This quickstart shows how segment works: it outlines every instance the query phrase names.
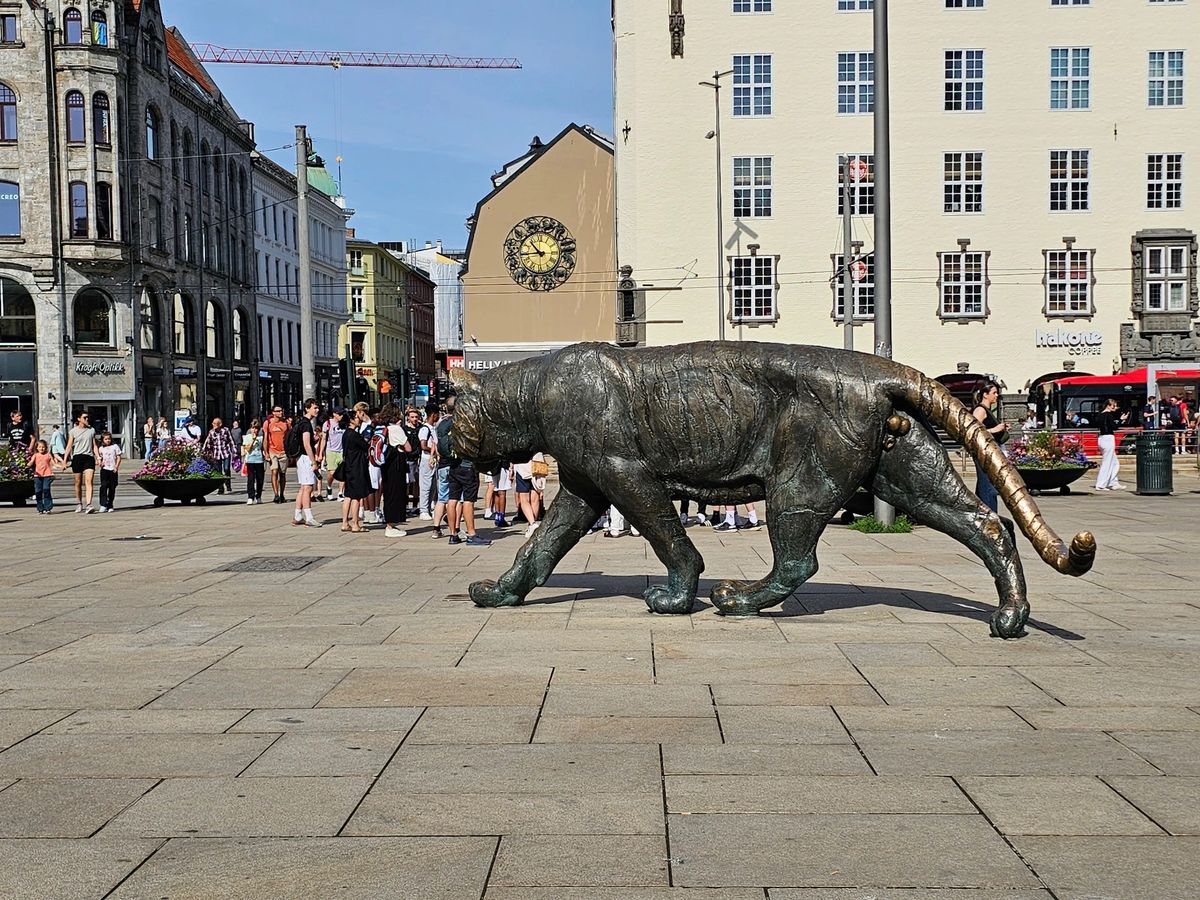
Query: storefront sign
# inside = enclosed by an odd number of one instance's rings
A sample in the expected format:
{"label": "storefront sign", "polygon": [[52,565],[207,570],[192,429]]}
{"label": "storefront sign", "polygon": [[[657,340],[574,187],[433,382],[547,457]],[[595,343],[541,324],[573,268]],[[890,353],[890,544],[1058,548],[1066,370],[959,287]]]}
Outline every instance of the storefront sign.
{"label": "storefront sign", "polygon": [[75,373],[88,376],[105,375],[124,375],[127,371],[125,363],[121,362],[89,362],[77,361],[74,368]]}
{"label": "storefront sign", "polygon": [[461,356],[447,355],[447,369],[460,369],[464,368],[464,358]]}
{"label": "storefront sign", "polygon": [[467,371],[476,373],[489,371],[503,365],[527,359],[543,356],[554,351],[547,349],[534,349],[523,351],[506,351],[472,350],[468,348],[465,352],[465,363],[464,367]]}
{"label": "storefront sign", "polygon": [[1037,329],[1035,335],[1035,348],[1065,348],[1068,354],[1074,356],[1097,356],[1101,355],[1103,340],[1103,332],[1095,331],[1068,331],[1061,328],[1055,329]]}

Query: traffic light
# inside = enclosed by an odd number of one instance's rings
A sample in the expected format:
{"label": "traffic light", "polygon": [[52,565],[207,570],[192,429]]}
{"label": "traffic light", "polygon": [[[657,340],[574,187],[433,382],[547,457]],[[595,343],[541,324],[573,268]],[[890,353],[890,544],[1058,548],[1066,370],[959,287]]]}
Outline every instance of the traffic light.
{"label": "traffic light", "polygon": [[444,407],[448,399],[450,392],[450,383],[445,378],[438,378],[436,381],[436,396],[438,405]]}
{"label": "traffic light", "polygon": [[370,390],[368,382],[365,377],[356,375],[354,379],[354,392],[356,401],[368,401],[370,394]]}
{"label": "traffic light", "polygon": [[348,357],[340,360],[339,373],[346,406],[351,407],[356,403],[357,380],[353,360]]}

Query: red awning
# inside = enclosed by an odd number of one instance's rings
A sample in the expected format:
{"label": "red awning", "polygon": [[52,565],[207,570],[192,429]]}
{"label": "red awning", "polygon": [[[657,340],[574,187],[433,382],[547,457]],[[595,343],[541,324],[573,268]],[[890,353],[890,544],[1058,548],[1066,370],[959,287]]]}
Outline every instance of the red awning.
{"label": "red awning", "polygon": [[[1144,367],[1124,373],[1107,376],[1075,376],[1058,379],[1055,383],[1062,386],[1110,385],[1145,385],[1147,381],[1147,371]],[[1200,369],[1176,369],[1158,371],[1157,378],[1158,382],[1177,381],[1200,381]]]}

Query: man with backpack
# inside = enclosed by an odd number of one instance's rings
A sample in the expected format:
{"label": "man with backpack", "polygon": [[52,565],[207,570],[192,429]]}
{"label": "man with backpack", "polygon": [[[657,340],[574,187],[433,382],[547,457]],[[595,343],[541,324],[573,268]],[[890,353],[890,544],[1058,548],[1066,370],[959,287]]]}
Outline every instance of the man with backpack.
{"label": "man with backpack", "polygon": [[[478,474],[472,462],[458,457],[454,452],[451,436],[455,398],[450,396],[447,405],[447,415],[437,423],[437,441],[439,485],[439,497],[438,510],[442,509],[442,495],[441,486],[444,468],[447,488],[445,493],[450,532],[448,543],[454,545],[465,542],[458,536],[458,526],[461,518],[467,533],[465,544],[483,546],[492,543],[476,535],[474,523],[474,504],[478,501],[479,481]],[[435,537],[440,536],[439,513],[435,511]]]}
{"label": "man with backpack", "polygon": [[312,497],[317,485],[317,471],[319,467],[319,448],[314,426],[314,422],[319,411],[319,405],[315,399],[309,398],[303,403],[303,414],[288,432],[285,441],[285,449],[289,457],[296,458],[297,479],[299,486],[293,520],[293,526],[320,527],[322,523],[315,520],[312,511]]}

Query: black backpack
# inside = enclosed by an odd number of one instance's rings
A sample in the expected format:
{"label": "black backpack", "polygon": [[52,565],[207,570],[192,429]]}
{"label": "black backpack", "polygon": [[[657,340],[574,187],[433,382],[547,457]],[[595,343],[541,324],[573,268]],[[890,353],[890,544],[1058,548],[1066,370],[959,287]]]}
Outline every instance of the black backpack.
{"label": "black backpack", "polygon": [[1182,417],[1182,410],[1180,404],[1173,404],[1168,407],[1168,419],[1173,426],[1178,426],[1183,424]]}
{"label": "black backpack", "polygon": [[437,425],[437,442],[438,454],[443,460],[452,461],[459,459],[453,449],[453,443],[451,438],[452,416],[446,416],[439,421]]}
{"label": "black backpack", "polygon": [[304,427],[305,419],[301,418],[295,422],[285,435],[284,444],[284,451],[289,458],[296,459],[305,454],[302,437],[306,429]]}

